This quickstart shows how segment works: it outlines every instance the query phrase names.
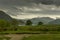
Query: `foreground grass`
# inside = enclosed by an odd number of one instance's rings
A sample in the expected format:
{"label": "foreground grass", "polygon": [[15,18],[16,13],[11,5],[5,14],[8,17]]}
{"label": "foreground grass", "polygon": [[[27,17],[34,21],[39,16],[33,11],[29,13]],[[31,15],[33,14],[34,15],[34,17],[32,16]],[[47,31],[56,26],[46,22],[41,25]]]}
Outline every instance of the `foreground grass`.
{"label": "foreground grass", "polygon": [[60,34],[35,34],[33,35],[28,37],[24,37],[23,40],[60,40]]}
{"label": "foreground grass", "polygon": [[0,37],[0,40],[10,40],[10,37]]}

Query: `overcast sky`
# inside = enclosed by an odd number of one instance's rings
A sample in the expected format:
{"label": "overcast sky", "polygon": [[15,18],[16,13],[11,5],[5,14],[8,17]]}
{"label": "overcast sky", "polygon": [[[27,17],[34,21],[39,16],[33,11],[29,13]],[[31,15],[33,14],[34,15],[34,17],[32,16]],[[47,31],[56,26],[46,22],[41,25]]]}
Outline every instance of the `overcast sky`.
{"label": "overcast sky", "polygon": [[0,0],[0,10],[2,10],[13,17],[18,19],[22,18],[21,19],[25,18],[29,18],[40,17],[52,17],[53,18],[60,17],[60,0]]}

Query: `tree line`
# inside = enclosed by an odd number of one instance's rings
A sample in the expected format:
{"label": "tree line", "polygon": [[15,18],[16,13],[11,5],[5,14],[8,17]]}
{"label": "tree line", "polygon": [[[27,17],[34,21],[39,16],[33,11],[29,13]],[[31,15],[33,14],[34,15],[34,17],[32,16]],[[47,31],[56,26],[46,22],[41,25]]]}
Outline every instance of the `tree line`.
{"label": "tree line", "polygon": [[[14,19],[11,21],[10,22],[6,20],[2,19],[0,19],[0,25],[1,27],[5,27],[14,26],[14,27],[19,25],[19,22],[15,19]],[[25,24],[26,25],[32,25],[33,24],[31,20],[27,20]],[[38,22],[37,26],[38,25],[43,25],[43,22]]]}

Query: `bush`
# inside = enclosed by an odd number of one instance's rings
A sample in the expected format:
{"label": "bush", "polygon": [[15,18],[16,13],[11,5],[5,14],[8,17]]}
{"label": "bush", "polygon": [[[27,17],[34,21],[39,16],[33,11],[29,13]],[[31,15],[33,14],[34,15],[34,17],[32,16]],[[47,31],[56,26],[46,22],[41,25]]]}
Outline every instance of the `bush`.
{"label": "bush", "polygon": [[26,25],[32,25],[32,24],[31,20],[27,20],[26,23]]}
{"label": "bush", "polygon": [[43,25],[43,22],[38,22],[38,25]]}

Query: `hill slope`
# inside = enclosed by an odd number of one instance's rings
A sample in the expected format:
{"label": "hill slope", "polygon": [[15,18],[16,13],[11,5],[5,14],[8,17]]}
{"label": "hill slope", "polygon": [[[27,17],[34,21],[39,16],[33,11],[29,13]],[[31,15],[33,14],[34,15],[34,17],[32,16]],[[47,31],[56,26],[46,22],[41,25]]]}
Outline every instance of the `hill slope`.
{"label": "hill slope", "polygon": [[0,19],[5,19],[3,20],[11,21],[12,19],[9,15],[2,11],[0,11]]}

